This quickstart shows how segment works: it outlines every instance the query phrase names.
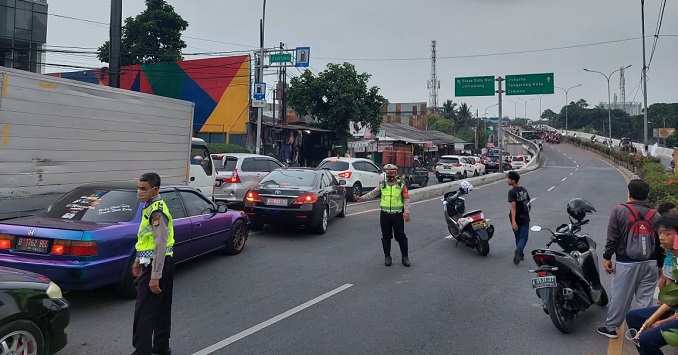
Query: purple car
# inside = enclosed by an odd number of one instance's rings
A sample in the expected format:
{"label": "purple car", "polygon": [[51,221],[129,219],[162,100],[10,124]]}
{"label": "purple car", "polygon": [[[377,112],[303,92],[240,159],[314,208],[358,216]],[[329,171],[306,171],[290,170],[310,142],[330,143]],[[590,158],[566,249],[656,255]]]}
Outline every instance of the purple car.
{"label": "purple car", "polygon": [[[130,269],[135,257],[135,246],[143,205],[136,198],[136,182],[124,183],[90,184],[78,187],[63,196],[38,215],[7,220],[0,223],[0,265],[22,269],[45,275],[66,290],[87,290],[108,285],[114,285],[123,296],[133,298],[136,294]],[[244,212],[227,210],[226,206],[213,203],[198,191],[186,186],[169,186],[160,188],[160,194],[167,205],[173,218],[175,237],[174,254],[175,262],[182,262],[219,249],[230,256],[240,253],[244,247],[249,234],[249,219]]]}

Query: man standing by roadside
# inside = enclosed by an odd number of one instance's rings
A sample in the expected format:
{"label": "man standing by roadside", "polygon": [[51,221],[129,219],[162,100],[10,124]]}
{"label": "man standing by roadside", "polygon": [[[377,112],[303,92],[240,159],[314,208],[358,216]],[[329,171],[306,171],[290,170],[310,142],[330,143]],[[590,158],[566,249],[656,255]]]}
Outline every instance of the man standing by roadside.
{"label": "man standing by roadside", "polygon": [[[654,249],[649,252],[648,258],[630,258],[627,248],[632,226],[639,220],[636,216],[654,225],[659,218],[659,214],[654,212],[646,202],[650,189],[649,185],[645,181],[635,178],[628,183],[628,203],[613,206],[608,224],[607,239],[603,256],[605,272],[612,275],[610,294],[610,301],[605,322],[596,330],[599,334],[613,339],[618,337],[616,330],[621,324],[631,305],[634,295],[635,295],[639,309],[649,307],[653,304],[654,293],[658,280],[658,266],[663,265],[663,255],[657,234],[652,230],[648,231],[655,240]],[[613,267],[612,258],[614,254],[616,259],[616,267]]]}
{"label": "man standing by roadside", "polygon": [[391,164],[387,164],[383,167],[386,174],[386,181],[381,182],[374,190],[362,196],[356,198],[357,201],[361,201],[374,198],[381,196],[380,206],[381,210],[380,217],[380,222],[382,234],[382,244],[385,257],[385,266],[392,266],[392,259],[390,254],[391,248],[391,240],[394,236],[400,247],[402,258],[402,264],[407,267],[411,267],[408,256],[408,240],[404,231],[404,222],[410,222],[410,202],[408,189],[402,181],[397,178],[397,166]]}
{"label": "man standing by roadside", "polygon": [[142,211],[142,218],[138,232],[138,240],[136,244],[137,257],[132,268],[133,275],[137,278],[137,292],[133,328],[133,345],[135,349],[134,355],[149,355],[153,354],[166,355],[172,354],[169,345],[171,326],[171,314],[173,283],[173,253],[174,237],[173,220],[166,203],[159,197],[159,190],[161,182],[160,176],[155,173],[145,173],[139,179],[137,190],[138,199],[146,204]]}
{"label": "man standing by roadside", "polygon": [[514,254],[513,263],[517,265],[524,259],[524,249],[527,243],[529,235],[530,209],[530,197],[528,191],[523,187],[519,185],[520,175],[515,171],[510,171],[507,175],[507,184],[513,188],[508,193],[508,201],[510,205],[510,218],[511,226],[514,232],[516,247]]}

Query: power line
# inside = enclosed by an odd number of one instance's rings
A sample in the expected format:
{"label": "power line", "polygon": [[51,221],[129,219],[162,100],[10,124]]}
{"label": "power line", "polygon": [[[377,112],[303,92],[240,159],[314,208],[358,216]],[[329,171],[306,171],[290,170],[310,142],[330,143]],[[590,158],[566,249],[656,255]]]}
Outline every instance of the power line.
{"label": "power line", "polygon": [[658,18],[655,32],[653,46],[651,52],[650,58],[646,67],[646,73],[649,68],[653,58],[658,40],[661,27],[663,21],[663,17],[666,4],[666,0],[663,0],[660,11],[658,15]]}

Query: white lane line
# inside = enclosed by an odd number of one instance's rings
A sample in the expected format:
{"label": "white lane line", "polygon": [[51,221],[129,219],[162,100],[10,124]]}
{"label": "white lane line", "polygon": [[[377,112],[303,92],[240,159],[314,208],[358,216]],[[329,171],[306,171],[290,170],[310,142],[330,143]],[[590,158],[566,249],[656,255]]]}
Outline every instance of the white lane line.
{"label": "white lane line", "polygon": [[194,353],[193,355],[206,355],[221,349],[232,343],[244,338],[299,312],[328,298],[353,286],[353,284],[348,284],[348,283],[313,299],[289,310],[239,333],[232,336],[206,348]]}
{"label": "white lane line", "polygon": [[563,182],[567,180],[567,177],[564,178],[560,181],[564,181]]}
{"label": "white lane line", "polygon": [[536,200],[538,198],[534,197],[536,198],[532,198],[530,201],[530,203]]}
{"label": "white lane line", "polygon": [[576,160],[574,160],[572,161],[576,164],[577,163]]}
{"label": "white lane line", "polygon": [[571,160],[572,160],[574,159],[570,156],[567,157]]}
{"label": "white lane line", "polygon": [[556,186],[554,186],[550,187],[547,191],[549,192],[553,190],[553,188],[554,190]]}
{"label": "white lane line", "polygon": [[572,173],[568,174],[571,176],[574,174]]}
{"label": "white lane line", "polygon": [[446,239],[451,239],[454,237],[451,235],[449,235],[444,238]]}
{"label": "white lane line", "polygon": [[579,165],[577,163],[576,168],[579,168]]}
{"label": "white lane line", "polygon": [[561,152],[561,150],[557,149],[558,152]]}

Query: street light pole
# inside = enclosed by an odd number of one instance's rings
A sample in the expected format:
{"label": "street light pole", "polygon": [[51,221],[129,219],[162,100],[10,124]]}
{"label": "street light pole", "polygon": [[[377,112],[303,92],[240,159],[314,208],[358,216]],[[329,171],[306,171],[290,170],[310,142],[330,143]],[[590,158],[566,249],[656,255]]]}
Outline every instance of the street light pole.
{"label": "street light pole", "polygon": [[646,74],[647,68],[645,54],[645,32],[644,9],[644,0],[641,0],[641,5],[642,39],[643,61],[642,77],[643,81],[644,107],[644,148],[646,148],[648,143],[648,119],[647,96],[647,85]]}
{"label": "street light pole", "polygon": [[507,100],[509,101],[513,103],[514,103],[514,120],[518,119],[517,118],[517,101],[511,100]]}
{"label": "street light pole", "polygon": [[[266,0],[263,0],[263,9],[262,18],[260,22],[260,42],[259,57],[258,76],[258,81],[262,81],[264,74],[263,67],[264,69],[264,32],[265,20]],[[255,153],[260,155],[261,144],[262,124],[263,108],[259,107],[257,110],[257,121],[256,144]]]}
{"label": "street light pole", "polygon": [[524,118],[527,122],[527,102],[534,100],[534,98],[528,99],[530,100],[525,100],[521,98],[517,98],[520,100],[524,102]]}
{"label": "street light pole", "polygon": [[565,89],[561,87],[555,86],[555,87],[564,91],[566,95],[565,100],[566,121],[565,119],[566,126],[565,127],[566,133],[567,135],[568,129],[568,108],[569,104],[568,97],[569,90],[580,86],[583,84],[579,84],[574,86],[567,88],[569,89]]}
{"label": "street light pole", "polygon": [[[616,70],[615,70],[608,75],[605,74],[599,71],[590,70],[585,68],[584,67],[584,71],[597,73],[602,75],[606,78],[607,82],[608,98],[608,129],[609,141],[612,142],[611,121],[611,107],[610,86],[610,77],[616,72],[621,70],[623,69],[621,68]],[[625,69],[627,69],[632,66],[630,65],[627,66],[622,68]]]}

